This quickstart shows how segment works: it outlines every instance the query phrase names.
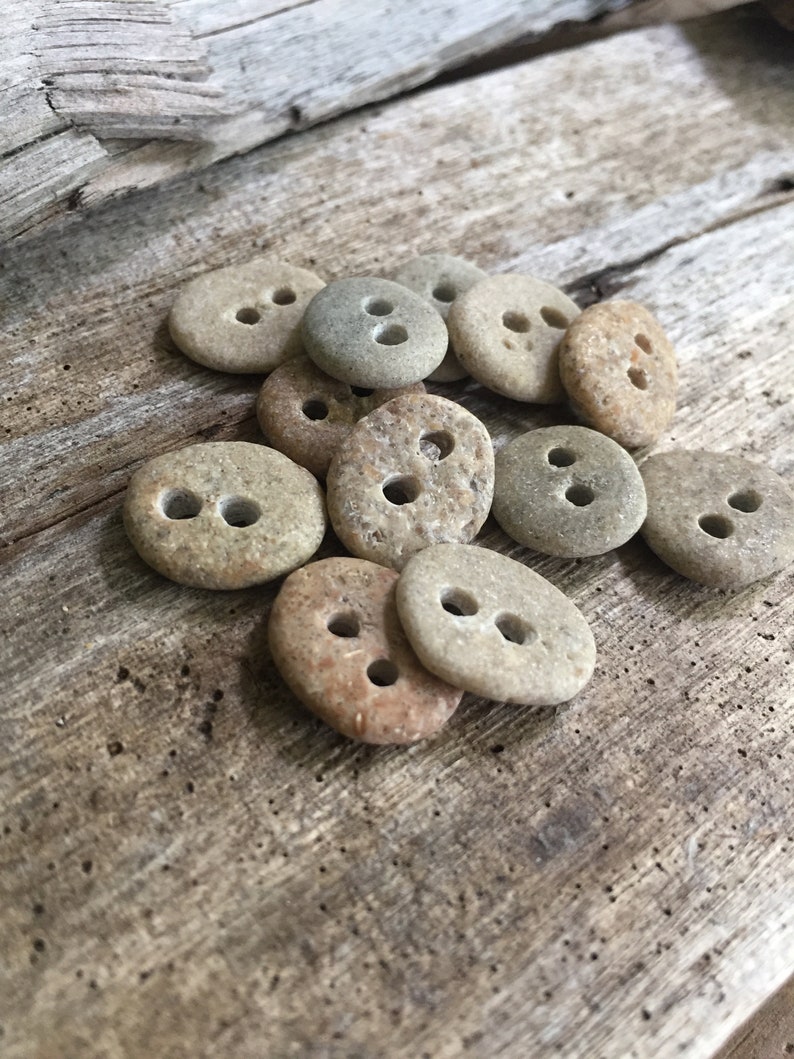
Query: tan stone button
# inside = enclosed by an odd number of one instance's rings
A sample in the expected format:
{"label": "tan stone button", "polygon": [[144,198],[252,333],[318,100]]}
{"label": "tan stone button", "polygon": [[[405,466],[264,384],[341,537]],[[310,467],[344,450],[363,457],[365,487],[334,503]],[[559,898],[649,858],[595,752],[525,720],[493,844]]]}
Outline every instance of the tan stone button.
{"label": "tan stone button", "polygon": [[609,436],[628,449],[653,444],[672,420],[676,407],[677,369],[675,351],[655,317],[641,305],[630,301],[612,301],[593,305],[584,310],[567,330],[560,348],[560,374],[574,410],[583,422]]}
{"label": "tan stone button", "polygon": [[496,392],[517,400],[545,404],[561,402],[566,397],[559,377],[557,350],[564,331],[580,311],[575,303],[562,292],[550,284],[526,275],[504,274],[482,280],[456,299],[449,312],[448,323],[450,339],[460,362],[475,379]]}
{"label": "tan stone button", "polygon": [[401,627],[394,602],[394,590],[398,575],[393,571],[361,559],[339,557],[319,561],[294,572],[285,581],[273,605],[269,623],[269,643],[274,662],[291,690],[310,710],[343,735],[373,744],[408,744],[435,733],[453,713],[463,695],[422,668]]}
{"label": "tan stone button", "polygon": [[302,352],[300,323],[305,308],[315,293],[324,287],[324,282],[312,272],[286,264],[259,258],[242,265],[220,269],[198,276],[183,287],[172,307],[168,322],[172,338],[181,351],[198,363],[213,369],[233,373],[268,372],[288,358]]}
{"label": "tan stone button", "polygon": [[405,566],[397,586],[397,608],[405,631],[423,665],[443,679],[488,699],[532,705],[549,705],[567,701],[581,690],[593,674],[596,652],[593,636],[583,615],[567,597],[533,570],[502,554],[472,545],[441,544],[419,552]]}
{"label": "tan stone button", "polygon": [[700,451],[678,450],[651,456],[640,465],[648,500],[648,516],[640,532],[654,552],[677,572],[703,585],[720,588],[739,588],[776,573],[794,561],[794,492],[772,469],[735,455]]}
{"label": "tan stone button", "polygon": [[267,582],[306,562],[319,547],[327,524],[323,492],[313,475],[272,448],[244,442],[212,442],[195,445],[156,457],[134,472],[124,504],[124,522],[128,535],[141,557],[161,574],[185,585],[212,589],[236,589]]}
{"label": "tan stone button", "polygon": [[338,536],[353,554],[398,569],[417,551],[439,541],[467,542],[473,539],[488,515],[493,493],[493,452],[489,434],[481,422],[466,409],[439,396],[407,395],[393,399],[360,421],[331,461],[327,479],[329,517]]}
{"label": "tan stone button", "polygon": [[397,389],[373,389],[357,387],[338,381],[320,370],[306,355],[294,358],[277,368],[262,385],[257,403],[257,414],[260,425],[270,444],[321,478],[325,478],[332,456],[344,442],[356,422],[386,401],[405,393],[425,393],[425,386],[420,382]]}

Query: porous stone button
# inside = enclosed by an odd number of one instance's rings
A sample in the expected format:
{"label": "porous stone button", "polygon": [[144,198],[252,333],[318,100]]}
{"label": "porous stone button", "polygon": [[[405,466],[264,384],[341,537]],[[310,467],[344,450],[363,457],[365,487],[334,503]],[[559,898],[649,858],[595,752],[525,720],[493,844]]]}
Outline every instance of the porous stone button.
{"label": "porous stone button", "polygon": [[531,705],[552,705],[569,700],[583,688],[593,673],[597,651],[588,623],[572,601],[549,582],[524,565],[500,553],[470,545],[441,544],[418,553],[405,566],[397,586],[397,607],[405,632],[423,664],[442,679],[488,699]]}
{"label": "porous stone button", "polygon": [[326,528],[326,516],[323,492],[315,478],[281,453],[261,445],[244,442],[208,442],[159,456],[139,468],[131,478],[124,505],[124,522],[129,537],[141,557],[158,572],[182,584],[209,589],[237,589],[269,581],[307,561],[319,547]]}
{"label": "porous stone button", "polygon": [[312,272],[285,263],[256,259],[243,265],[224,268],[198,276],[184,286],[173,305],[168,318],[169,331],[178,348],[194,361],[213,369],[233,373],[268,372],[288,358],[302,352],[300,323],[304,310],[313,296],[324,286],[324,282]]}
{"label": "porous stone button", "polygon": [[257,402],[257,414],[260,425],[270,444],[321,478],[325,478],[332,456],[344,442],[356,422],[386,401],[407,392],[424,393],[426,387],[420,382],[398,389],[375,389],[355,387],[335,379],[320,370],[306,355],[289,360],[276,369],[263,384]]}
{"label": "porous stone button", "polygon": [[702,451],[678,450],[649,456],[640,466],[648,501],[648,515],[640,532],[653,551],[677,572],[708,587],[739,588],[780,571],[794,560],[794,492],[772,469],[735,455]]}
{"label": "porous stone button", "polygon": [[269,641],[273,660],[288,686],[303,704],[341,734],[371,744],[408,744],[431,735],[447,721],[458,705],[463,693],[431,675],[420,663],[400,626],[393,595],[398,575],[393,571],[361,559],[342,557],[318,561],[292,573],[285,581],[273,605],[269,621]]}
{"label": "porous stone button", "polygon": [[446,352],[448,340],[446,325],[437,312],[413,291],[393,281],[372,277],[354,277],[332,282],[313,298],[304,315],[302,330],[306,352],[321,369],[333,377],[357,386],[377,388],[395,388],[422,380],[440,364]]}
{"label": "porous stone button", "polygon": [[[457,297],[476,283],[488,277],[484,271],[464,259],[443,253],[436,253],[419,256],[405,263],[395,274],[395,281],[414,291],[437,309],[443,319],[447,320],[450,307]],[[440,382],[458,381],[468,374],[457,358],[450,342],[444,360],[428,377],[429,381]]]}
{"label": "porous stone button", "polygon": [[632,301],[614,301],[595,304],[585,309],[566,331],[559,353],[560,374],[574,411],[583,422],[609,436],[628,449],[653,444],[672,420],[676,408],[677,370],[675,351],[656,318],[644,307]]}
{"label": "porous stone button", "polygon": [[489,513],[493,492],[494,461],[490,436],[481,422],[467,410],[444,398],[425,394],[397,397],[360,420],[330,463],[327,481],[329,515],[338,537],[353,554],[399,570],[411,555],[430,544],[446,541],[468,542],[475,537]]}
{"label": "porous stone button", "polygon": [[626,450],[606,436],[582,426],[556,426],[531,431],[520,436],[497,452],[493,512],[501,527],[516,541],[540,552],[561,557],[597,556],[623,544],[638,531],[646,515],[645,487],[638,468]]}
{"label": "porous stone button", "polygon": [[580,311],[573,301],[551,284],[527,275],[505,274],[490,277],[476,284],[455,300],[448,315],[450,340],[461,364],[475,379],[494,391],[516,400],[545,404],[561,402],[565,396],[559,375],[557,353],[562,334]]}

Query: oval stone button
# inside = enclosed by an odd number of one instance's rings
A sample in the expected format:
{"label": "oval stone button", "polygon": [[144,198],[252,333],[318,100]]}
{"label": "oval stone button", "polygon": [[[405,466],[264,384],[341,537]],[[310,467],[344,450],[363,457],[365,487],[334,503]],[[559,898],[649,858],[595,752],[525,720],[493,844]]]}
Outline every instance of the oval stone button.
{"label": "oval stone button", "polygon": [[300,322],[305,308],[313,296],[324,286],[324,282],[312,272],[283,263],[260,258],[241,265],[224,268],[198,276],[182,288],[170,312],[168,323],[171,336],[181,351],[198,363],[213,369],[233,373],[268,372],[286,359],[302,352]]}
{"label": "oval stone button", "polygon": [[286,579],[274,603],[269,620],[269,641],[273,660],[288,686],[303,704],[341,734],[372,744],[408,744],[433,734],[446,722],[458,705],[463,693],[438,679],[422,667],[400,625],[393,599],[397,573],[361,559],[341,557],[319,561],[294,572]]}
{"label": "oval stone button", "polygon": [[130,481],[124,505],[124,522],[128,535],[141,557],[161,574],[185,585],[212,589],[236,589],[267,582],[306,562],[320,546],[327,523],[323,493],[314,476],[279,452],[264,446],[243,442],[209,442],[156,457],[137,470]]}
{"label": "oval stone button", "polygon": [[648,500],[648,516],[640,532],[654,552],[677,572],[701,584],[719,588],[739,588],[776,573],[794,560],[794,494],[785,481],[771,469],[735,455],[700,451],[678,450],[651,456],[640,465]]}
{"label": "oval stone button", "polygon": [[304,316],[302,328],[306,352],[321,369],[335,378],[361,387],[390,388],[404,386],[423,379],[441,363],[447,350],[448,338],[446,326],[437,311],[412,291],[393,281],[372,277],[356,277],[332,282],[311,301]]}
{"label": "oval stone button", "polygon": [[399,570],[416,551],[441,541],[467,542],[474,538],[489,513],[493,492],[493,452],[490,437],[484,425],[466,409],[444,398],[425,394],[400,396],[379,407],[359,422],[331,461],[327,481],[329,515],[338,537],[353,554]]}
{"label": "oval stone button", "polygon": [[406,564],[397,586],[397,607],[405,632],[423,664],[441,678],[468,691],[493,700],[532,705],[550,705],[567,701],[581,690],[593,674],[596,652],[592,633],[583,615],[567,597],[537,573],[503,554],[471,545],[441,544],[418,553]]}
{"label": "oval stone button", "polygon": [[584,427],[558,426],[529,431],[513,441],[497,453],[493,514],[504,530],[516,541],[540,552],[561,557],[576,557],[602,554],[624,543],[638,531],[646,515],[646,499],[642,476],[630,455],[618,444],[602,434]]}
{"label": "oval stone button", "polygon": [[609,436],[628,449],[653,444],[672,420],[676,408],[677,369],[675,351],[656,318],[641,305],[630,301],[614,301],[595,304],[586,308],[567,330],[560,349],[560,374],[574,411],[583,422]]}

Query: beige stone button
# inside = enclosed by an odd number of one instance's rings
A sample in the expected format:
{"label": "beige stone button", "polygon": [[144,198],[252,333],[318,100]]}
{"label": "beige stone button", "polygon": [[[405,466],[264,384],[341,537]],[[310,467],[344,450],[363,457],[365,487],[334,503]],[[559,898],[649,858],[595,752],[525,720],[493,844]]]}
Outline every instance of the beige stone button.
{"label": "beige stone button", "polygon": [[346,439],[355,423],[385,402],[405,393],[425,393],[425,386],[420,382],[398,389],[375,389],[355,387],[332,378],[318,368],[306,355],[291,359],[276,369],[263,384],[257,402],[257,414],[260,425],[270,444],[320,478],[324,478],[333,455]]}
{"label": "beige stone button", "polygon": [[260,258],[241,265],[220,269],[198,276],[183,287],[172,307],[168,321],[171,336],[181,351],[198,363],[213,369],[233,373],[268,372],[290,357],[302,352],[300,324],[305,307],[325,283],[312,272],[283,263]]}
{"label": "beige stone button", "polygon": [[648,514],[641,533],[654,552],[677,572],[701,584],[719,588],[739,588],[776,573],[794,561],[794,494],[788,484],[770,468],[731,454],[678,450],[650,456],[640,466],[648,500]]}
{"label": "beige stone button", "polygon": [[641,305],[628,301],[612,301],[595,304],[585,309],[567,330],[560,348],[560,374],[574,410],[584,423],[600,431],[630,449],[653,444],[672,420],[676,408],[677,370],[675,351],[656,318]]}
{"label": "beige stone button", "polygon": [[433,734],[444,724],[458,706],[462,693],[426,671],[418,660],[401,627],[393,598],[397,573],[361,559],[342,557],[323,560],[297,570],[286,579],[273,605],[269,622],[269,643],[275,664],[292,691],[310,710],[343,735],[372,744],[408,744]]}
{"label": "beige stone button", "polygon": [[338,537],[353,554],[400,570],[409,557],[422,548],[441,541],[472,541],[488,515],[493,493],[493,452],[489,434],[481,422],[467,410],[444,398],[425,394],[397,397],[360,420],[331,461],[327,481],[329,515]]}
{"label": "beige stone button", "polygon": [[441,544],[419,552],[405,566],[397,586],[397,607],[405,632],[423,664],[442,679],[489,699],[532,705],[549,705],[567,701],[581,690],[593,674],[596,652],[592,633],[583,615],[565,595],[530,568],[498,552],[472,545]]}
{"label": "beige stone button", "polygon": [[449,312],[448,323],[450,339],[461,364],[477,380],[494,391],[516,400],[545,404],[561,402],[566,397],[559,376],[557,353],[561,338],[569,324],[580,313],[576,304],[562,292],[550,284],[527,275],[503,274],[482,280],[456,299]]}
{"label": "beige stone button", "polygon": [[319,547],[327,524],[323,492],[313,475],[272,448],[244,442],[212,442],[195,445],[156,457],[137,470],[130,481],[124,505],[124,522],[128,535],[141,557],[161,574],[185,585],[212,589],[236,589],[267,582],[306,562]]}

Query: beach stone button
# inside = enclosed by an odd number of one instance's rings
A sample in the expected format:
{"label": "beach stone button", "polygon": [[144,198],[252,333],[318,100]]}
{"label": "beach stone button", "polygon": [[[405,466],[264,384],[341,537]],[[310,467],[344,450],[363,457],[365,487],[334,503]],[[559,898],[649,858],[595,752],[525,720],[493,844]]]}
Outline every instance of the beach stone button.
{"label": "beach stone button", "polygon": [[530,705],[551,705],[569,700],[583,688],[593,673],[597,651],[589,625],[577,607],[559,590],[533,570],[501,553],[471,545],[442,544],[421,551],[406,564],[397,586],[397,607],[405,632],[423,664],[441,678],[468,691],[493,700]]}
{"label": "beach stone button", "polygon": [[477,534],[489,512],[493,493],[494,465],[491,439],[484,425],[467,410],[446,398],[424,394],[399,396],[361,419],[331,461],[327,478],[328,509],[333,527],[343,544],[355,555],[399,570],[415,552],[441,541],[469,542]]}
{"label": "beach stone button", "polygon": [[788,484],[770,468],[736,455],[701,451],[677,450],[650,456],[640,466],[648,500],[648,515],[640,533],[654,552],[678,573],[708,587],[740,588],[778,572],[794,561],[794,493]]}
{"label": "beach stone button", "polygon": [[638,531],[645,517],[647,508],[642,476],[628,452],[603,434],[581,426],[556,426],[531,431],[520,436],[497,452],[493,513],[502,528],[516,541],[543,553],[567,558],[598,555],[622,545]]}
{"label": "beach stone button", "polygon": [[577,305],[562,292],[550,284],[527,275],[503,274],[482,280],[457,298],[450,309],[448,323],[451,343],[463,367],[480,383],[500,394],[521,401],[545,404],[561,403],[565,397],[558,370],[557,351],[566,328],[579,313]]}
{"label": "beach stone button", "polygon": [[171,309],[168,320],[169,331],[178,348],[193,360],[209,368],[230,373],[268,372],[288,358],[302,352],[300,324],[305,307],[325,283],[314,273],[288,264],[260,258],[239,266],[232,266],[200,275],[183,287]]}
{"label": "beach stone button", "polygon": [[625,447],[632,449],[653,444],[672,420],[676,408],[677,368],[675,351],[658,321],[646,308],[632,301],[613,301],[595,304],[585,309],[566,331],[559,353],[560,374],[574,412],[586,424],[609,436]]}
{"label": "beach stone button", "polygon": [[[488,277],[485,272],[465,259],[442,253],[436,253],[419,256],[405,263],[395,274],[395,281],[411,289],[436,308],[445,321],[448,317],[449,309],[456,298],[476,283]],[[428,377],[429,381],[445,383],[462,379],[468,374],[457,358],[450,342],[444,360]]]}
{"label": "beach stone button", "polygon": [[375,277],[354,277],[332,282],[313,298],[304,315],[302,330],[306,352],[321,369],[333,377],[356,386],[376,388],[395,388],[422,380],[440,364],[447,350],[448,338],[446,326],[437,311],[414,292],[395,282]]}
{"label": "beach stone button", "polygon": [[344,442],[356,422],[386,401],[408,392],[425,393],[425,386],[420,382],[394,389],[375,389],[355,387],[335,379],[320,370],[306,355],[291,359],[276,369],[262,385],[257,402],[257,414],[260,425],[270,444],[321,478],[325,477],[332,456]]}
{"label": "beach stone button", "polygon": [[315,478],[281,453],[261,445],[244,442],[208,442],[156,457],[137,470],[129,483],[124,506],[124,524],[134,547],[145,561],[165,577],[190,586],[213,589],[236,589],[267,582],[306,562],[320,546],[327,525],[323,493]]}
{"label": "beach stone button", "polygon": [[271,654],[282,677],[299,700],[335,730],[348,737],[373,744],[409,744],[433,734],[447,721],[459,703],[463,693],[431,675],[420,663],[399,623],[394,597],[397,573],[361,559],[341,557],[322,560],[297,570],[286,579],[272,607],[268,631]]}

